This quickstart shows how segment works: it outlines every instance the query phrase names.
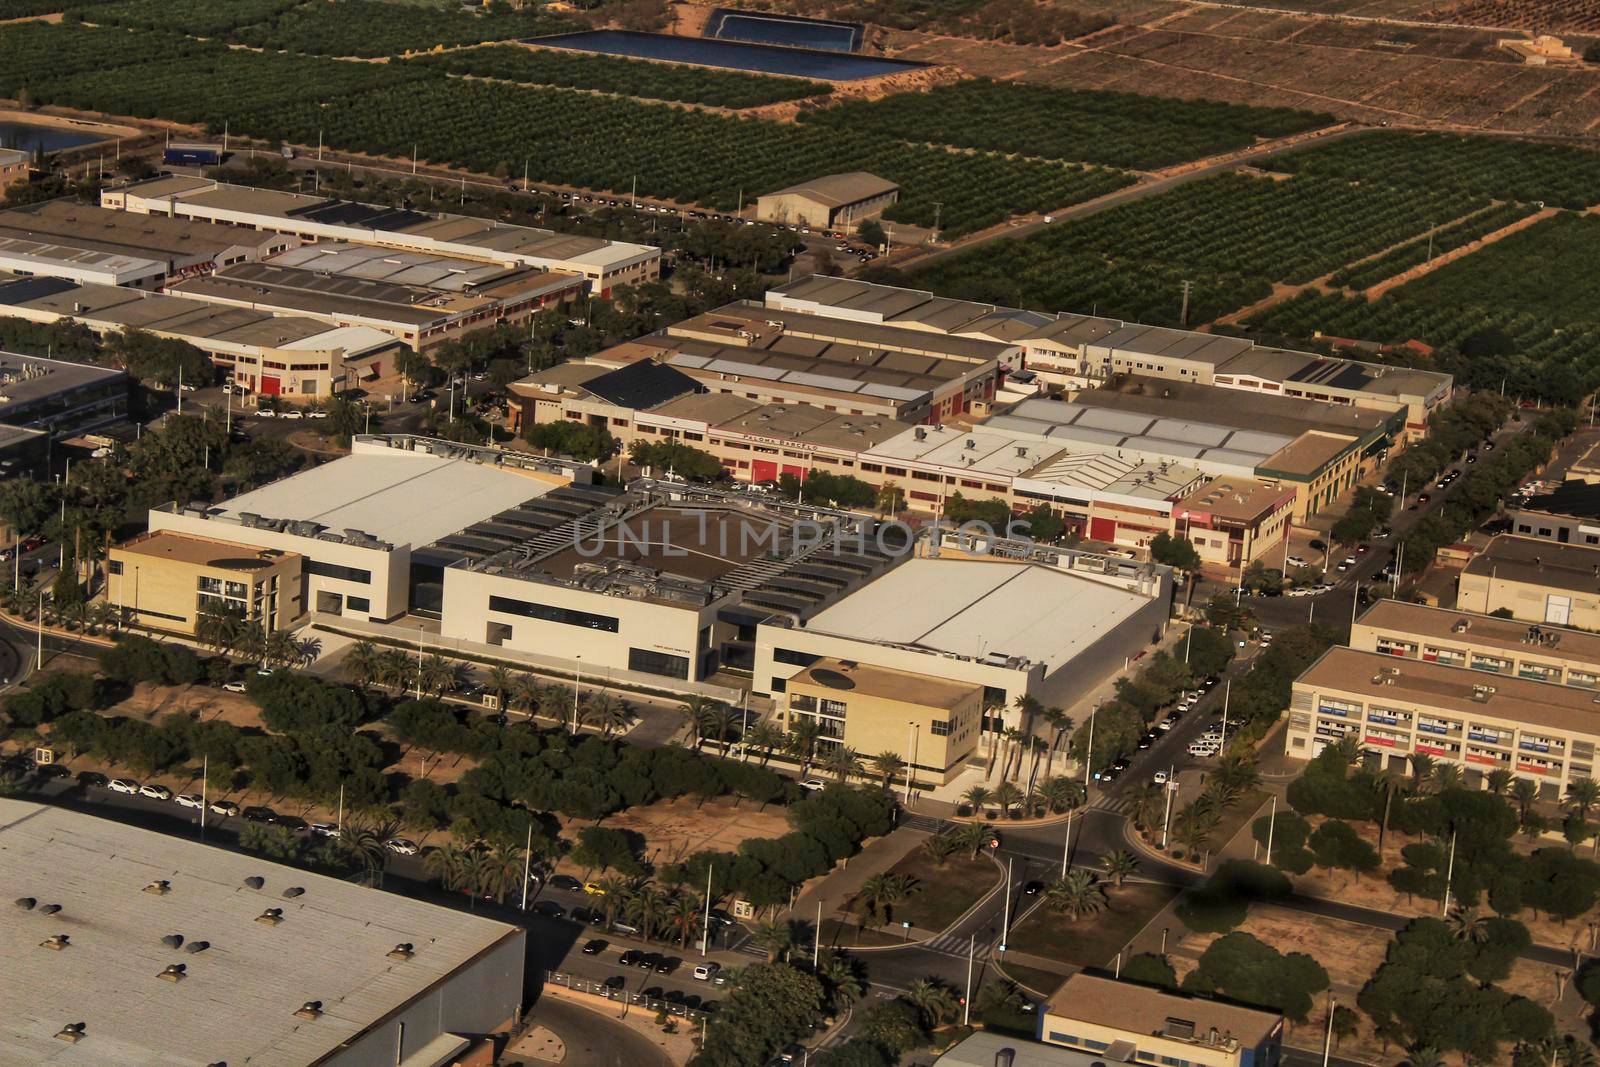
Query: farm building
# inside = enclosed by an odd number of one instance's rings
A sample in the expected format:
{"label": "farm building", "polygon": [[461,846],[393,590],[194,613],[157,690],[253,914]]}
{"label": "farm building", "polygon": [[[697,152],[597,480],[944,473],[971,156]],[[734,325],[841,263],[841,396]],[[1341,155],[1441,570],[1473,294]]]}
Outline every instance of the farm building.
{"label": "farm building", "polygon": [[884,209],[899,200],[900,186],[864,171],[826,176],[760,196],[757,207],[757,218],[783,223],[797,223],[820,229],[846,228],[863,219],[881,214]]}

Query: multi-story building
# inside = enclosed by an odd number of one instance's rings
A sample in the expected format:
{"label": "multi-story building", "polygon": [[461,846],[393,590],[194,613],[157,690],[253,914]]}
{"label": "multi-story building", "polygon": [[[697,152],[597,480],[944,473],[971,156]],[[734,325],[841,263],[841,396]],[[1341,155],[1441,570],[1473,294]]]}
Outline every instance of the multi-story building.
{"label": "multi-story building", "polygon": [[[1383,653],[1340,647],[1330,649],[1293,683],[1286,751],[1293,758],[1312,759],[1328,744],[1349,737],[1392,769],[1403,770],[1414,753],[1462,767],[1467,785],[1478,785],[1488,772],[1501,769],[1539,784],[1545,796],[1559,797],[1572,779],[1593,777],[1595,745],[1600,741],[1600,706],[1593,691],[1581,687],[1470,669],[1436,662],[1414,661]],[[1508,665],[1514,661],[1503,652],[1497,657]]]}
{"label": "multi-story building", "polygon": [[1460,576],[1455,606],[1460,610],[1484,614],[1503,612],[1521,621],[1600,630],[1600,549],[1525,536],[1505,535],[1492,538],[1486,548],[1467,563]]}
{"label": "multi-story building", "polygon": [[1560,543],[1595,547],[1600,546],[1600,478],[1591,473],[1595,449],[1591,449],[1579,462],[1585,465],[1581,470],[1576,465],[1561,486],[1552,491],[1528,498],[1521,506],[1510,509],[1511,522],[1510,531],[1516,534]]}
{"label": "multi-story building", "polygon": [[1508,676],[1600,691],[1600,635],[1584,631],[1384,598],[1368,609],[1354,625],[1349,644],[1354,649]]}
{"label": "multi-story building", "polygon": [[1039,1041],[1095,1054],[1104,1061],[1182,1067],[1274,1067],[1281,1062],[1285,1018],[1279,1013],[1207,998],[1183,994],[1080,972],[1063,983],[1040,1012]]}
{"label": "multi-story building", "polygon": [[208,612],[229,615],[269,632],[286,628],[304,615],[303,559],[297,554],[276,549],[247,550],[234,543],[157,530],[141,535],[111,549],[107,566],[107,601],[116,607],[124,620],[142,627],[193,636],[200,618]]}
{"label": "multi-story building", "polygon": [[1426,434],[1428,415],[1450,399],[1453,381],[1449,375],[1266,347],[1244,339],[1130,323],[1094,315],[1064,314],[1052,316],[939,297],[929,292],[885,286],[852,279],[812,276],[768,291],[767,306],[902,328],[980,337],[999,323],[1006,341],[1022,347],[1026,366],[1050,386],[1072,390],[1091,387],[1126,374],[1180,383],[1208,385],[1260,395],[1305,399],[1328,405],[1401,414],[1400,431],[1411,438]]}
{"label": "multi-story building", "polygon": [[839,659],[821,658],[787,680],[785,695],[777,700],[774,718],[786,731],[800,721],[813,721],[818,727],[819,752],[841,745],[862,753],[898,752],[923,775],[922,780],[942,784],[954,777],[977,749],[983,712],[983,686]]}
{"label": "multi-story building", "polygon": [[494,220],[342,201],[329,197],[238,186],[195,177],[173,175],[102,192],[101,205],[135,214],[207,221],[236,228],[286,235],[303,242],[333,241],[549,271],[583,278],[591,293],[605,297],[616,287],[658,279],[661,255],[659,248],[502,223]]}
{"label": "multi-story building", "polygon": [[12,185],[26,182],[29,176],[31,159],[31,154],[21,149],[0,148],[0,191]]}

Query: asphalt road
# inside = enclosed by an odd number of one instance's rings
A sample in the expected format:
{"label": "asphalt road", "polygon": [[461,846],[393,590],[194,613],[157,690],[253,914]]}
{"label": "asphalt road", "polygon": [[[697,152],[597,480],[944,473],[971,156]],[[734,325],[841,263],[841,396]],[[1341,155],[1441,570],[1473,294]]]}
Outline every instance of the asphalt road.
{"label": "asphalt road", "polygon": [[671,1067],[672,1061],[659,1049],[633,1030],[618,1025],[601,1010],[554,997],[545,997],[540,999],[530,1013],[531,1020],[552,1030],[565,1044],[564,1067]]}

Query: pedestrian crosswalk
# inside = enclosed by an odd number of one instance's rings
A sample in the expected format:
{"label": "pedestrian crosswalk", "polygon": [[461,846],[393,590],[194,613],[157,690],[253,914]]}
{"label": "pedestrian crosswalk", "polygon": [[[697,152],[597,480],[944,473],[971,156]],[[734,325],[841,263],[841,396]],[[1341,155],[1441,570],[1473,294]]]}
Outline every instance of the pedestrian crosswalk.
{"label": "pedestrian crosswalk", "polygon": [[959,958],[965,958],[968,954],[971,943],[970,937],[944,933],[922,944],[922,948]]}
{"label": "pedestrian crosswalk", "polygon": [[1122,797],[1103,793],[1090,801],[1089,808],[1095,810],[1102,810],[1124,815],[1130,814],[1133,807],[1132,802]]}

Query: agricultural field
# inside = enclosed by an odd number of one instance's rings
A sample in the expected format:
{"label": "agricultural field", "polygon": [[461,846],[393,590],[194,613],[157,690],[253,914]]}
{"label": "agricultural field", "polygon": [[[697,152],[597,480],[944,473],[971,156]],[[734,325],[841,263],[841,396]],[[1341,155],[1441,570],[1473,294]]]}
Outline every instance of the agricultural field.
{"label": "agricultural field", "polygon": [[1452,225],[1441,228],[1429,237],[1422,237],[1394,248],[1383,254],[1337,271],[1329,281],[1332,286],[1357,290],[1364,290],[1444,254],[1466,245],[1538,211],[1533,205],[1516,203],[1498,204]]}
{"label": "agricultural field", "polygon": [[115,0],[98,4],[82,14],[85,19],[98,25],[112,25],[135,29],[209,37],[226,36],[243,27],[272,19],[299,5],[304,0],[206,0],[202,3],[167,0]]}
{"label": "agricultural field", "polygon": [[1441,304],[1416,300],[1408,284],[1376,300],[1308,292],[1270,308],[1246,323],[1250,330],[1295,342],[1312,338],[1317,334],[1398,344],[1415,339],[1435,347],[1434,355],[1418,364],[1452,373],[1458,384],[1483,389],[1505,389],[1507,396],[1538,397],[1554,402],[1575,403],[1600,383],[1600,325],[1593,322],[1568,323],[1496,300],[1488,305]]}
{"label": "agricultural field", "polygon": [[1492,306],[1502,304],[1567,323],[1600,322],[1600,217],[1563,213],[1542,221],[1407,284],[1401,290],[1412,300],[1445,306],[1460,305]]}
{"label": "agricultural field", "polygon": [[438,67],[448,73],[496,79],[530,85],[586,89],[632,97],[740,109],[828,94],[833,90],[831,84],[789,78],[771,77],[621,58],[506,45],[489,45],[416,58],[410,62]]}
{"label": "agricultural field", "polygon": [[924,93],[903,93],[875,101],[859,100],[801,114],[801,120],[838,129],[872,131],[919,141],[1054,159],[1087,162],[1138,169],[1152,169],[1248,146],[1258,137],[1279,137],[1329,124],[1331,117],[1287,109],[1265,109],[1203,101],[1188,101],[1115,92],[1100,92],[978,80],[939,87]]}
{"label": "agricultural field", "polygon": [[[478,14],[451,8],[410,5],[400,8],[386,0],[315,0],[292,8],[273,19],[237,29],[231,36],[234,41],[268,50],[332,56],[379,57],[400,55],[408,52],[549,34],[584,28],[573,20],[545,14],[536,8]],[[185,3],[207,6],[211,0],[181,0]]]}
{"label": "agricultural field", "polygon": [[1493,199],[1535,202],[1578,210],[1600,203],[1600,151],[1498,138],[1379,131],[1276,157],[1269,165],[1279,171],[1363,181],[1376,180],[1398,186],[1448,186]]}
{"label": "agricultural field", "polygon": [[187,61],[188,57],[204,53],[219,54],[221,46],[174,37],[156,42],[149,36],[108,29],[98,30],[39,22],[27,22],[0,27],[0,54],[6,58],[0,65],[0,95],[14,99],[25,86],[38,103],[37,88],[47,81],[59,81],[81,72],[107,72],[154,61],[158,51],[165,62]]}
{"label": "agricultural field", "polygon": [[1490,27],[1514,27],[1542,33],[1600,33],[1600,5],[1591,0],[1459,0],[1436,5],[1419,16],[1425,19]]}
{"label": "agricultural field", "polygon": [[[129,33],[74,27],[27,27],[3,31],[1,46],[19,29],[49,31],[29,39],[43,47],[29,58],[28,85],[35,101],[134,117],[162,117],[270,140],[315,145],[320,132],[327,145],[402,160],[416,148],[421,161],[487,173],[520,173],[525,159],[537,181],[608,190],[636,189],[642,195],[730,210],[762,193],[824,174],[869,169],[904,186],[903,198],[888,214],[890,221],[930,226],[937,215],[947,236],[963,234],[1004,220],[1008,213],[1047,211],[1101,195],[1133,181],[1122,171],[916,146],[879,136],[732,117],[562,89],[532,88],[453,78],[426,64],[371,64],[228,49],[199,42]],[[104,42],[113,42],[110,62],[85,62]],[[173,64],[169,44],[191,50],[186,62]]]}

